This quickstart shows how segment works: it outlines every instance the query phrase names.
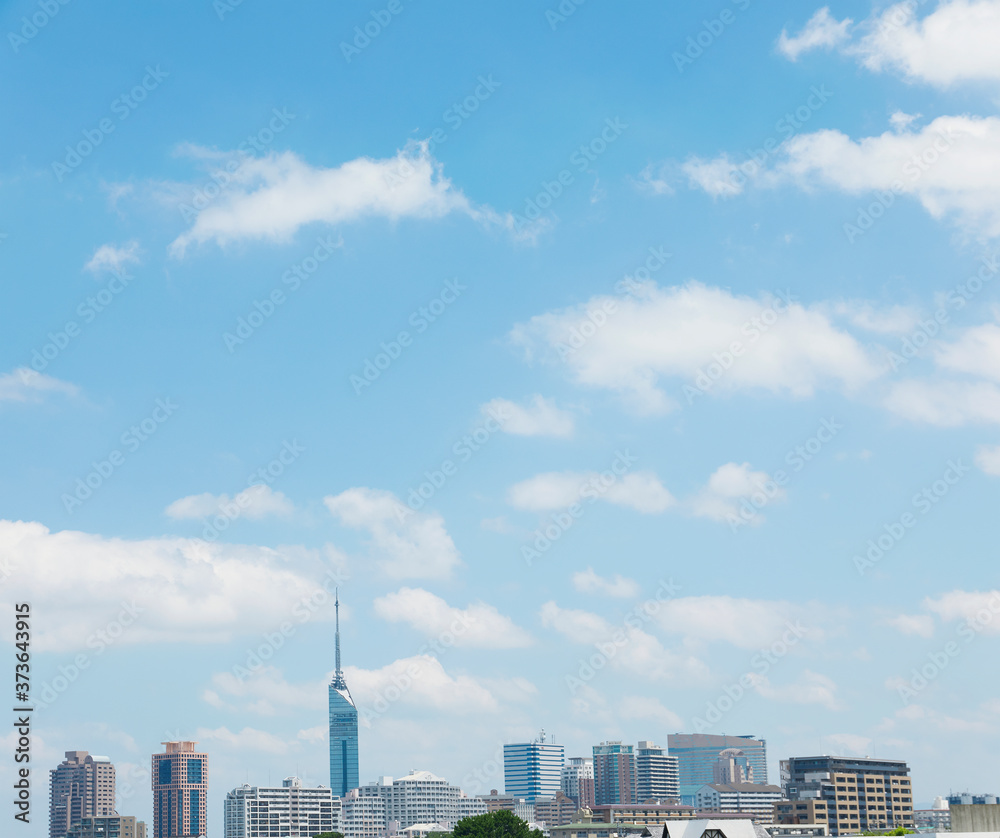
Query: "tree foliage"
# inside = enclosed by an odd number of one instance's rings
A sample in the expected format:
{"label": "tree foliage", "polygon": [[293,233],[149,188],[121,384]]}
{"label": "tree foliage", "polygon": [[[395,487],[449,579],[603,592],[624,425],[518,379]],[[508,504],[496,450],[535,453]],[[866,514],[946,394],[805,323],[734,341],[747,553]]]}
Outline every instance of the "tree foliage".
{"label": "tree foliage", "polygon": [[542,838],[542,832],[537,829],[531,830],[526,822],[509,811],[501,810],[491,813],[464,818],[456,823],[453,832],[454,838]]}

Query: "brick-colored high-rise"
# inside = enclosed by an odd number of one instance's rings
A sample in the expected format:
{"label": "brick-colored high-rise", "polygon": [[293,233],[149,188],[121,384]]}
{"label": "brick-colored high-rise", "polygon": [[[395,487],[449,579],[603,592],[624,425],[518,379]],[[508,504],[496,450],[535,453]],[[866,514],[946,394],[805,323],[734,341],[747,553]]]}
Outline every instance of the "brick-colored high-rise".
{"label": "brick-colored high-rise", "polygon": [[85,817],[101,817],[115,815],[115,768],[108,757],[91,755],[86,751],[66,751],[66,758],[57,768],[50,771],[50,805],[49,832],[50,838],[63,838],[70,829]]}
{"label": "brick-colored high-rise", "polygon": [[153,825],[153,838],[197,838],[206,834],[207,824],[208,754],[195,752],[196,742],[188,741],[163,742],[166,752],[152,755]]}

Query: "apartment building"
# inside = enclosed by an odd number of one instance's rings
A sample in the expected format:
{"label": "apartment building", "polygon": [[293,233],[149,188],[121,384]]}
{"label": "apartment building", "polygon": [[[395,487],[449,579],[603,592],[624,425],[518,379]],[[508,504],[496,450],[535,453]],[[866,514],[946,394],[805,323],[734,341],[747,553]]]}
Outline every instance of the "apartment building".
{"label": "apartment building", "polygon": [[247,784],[227,792],[224,813],[224,838],[309,838],[323,832],[340,831],[341,800],[334,798],[331,789],[325,787],[305,788],[298,777],[285,778],[280,787],[258,787]]}

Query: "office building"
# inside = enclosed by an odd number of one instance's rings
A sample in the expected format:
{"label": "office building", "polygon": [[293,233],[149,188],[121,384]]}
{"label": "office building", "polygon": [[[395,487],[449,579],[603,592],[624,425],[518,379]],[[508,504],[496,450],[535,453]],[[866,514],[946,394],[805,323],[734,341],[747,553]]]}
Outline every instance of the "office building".
{"label": "office building", "polygon": [[914,829],[912,789],[908,766],[904,761],[824,756],[792,758],[781,763],[785,798],[790,801],[807,800],[824,800],[827,805],[827,821],[830,835],[835,836],[862,831],[885,831],[900,827]]}
{"label": "office building", "polygon": [[804,825],[821,824],[825,827],[828,823],[828,809],[826,801],[818,799],[805,799],[796,801],[782,800],[774,803],[773,823],[781,825]]}
{"label": "office building", "polygon": [[676,758],[667,754],[667,750],[647,741],[639,741],[635,753],[636,775],[636,802],[660,801],[665,803],[670,800],[679,801],[679,785],[678,762]]}
{"label": "office building", "polygon": [[115,768],[108,757],[91,755],[86,751],[67,751],[63,762],[57,768],[50,770],[50,793],[49,832],[50,838],[63,838],[72,827],[86,817],[106,817],[115,815]]}
{"label": "office building", "polygon": [[351,790],[359,787],[358,714],[357,709],[344,678],[341,665],[339,622],[339,591],[335,601],[336,617],[335,640],[335,672],[328,689],[329,713],[330,785],[334,795],[342,798]]}
{"label": "office building", "polygon": [[412,771],[403,778],[382,777],[376,782],[360,786],[357,791],[361,798],[379,798],[382,802],[383,828],[388,830],[391,823],[398,831],[415,824],[438,823],[445,825],[449,830],[463,817],[487,813],[487,805],[479,798],[469,798],[459,787],[451,785],[446,780],[427,771]]}
{"label": "office building", "polygon": [[111,816],[84,817],[65,833],[66,838],[145,838],[145,823],[137,820],[134,816],[111,815]]}
{"label": "office building", "polygon": [[537,797],[551,797],[561,790],[561,776],[564,765],[564,746],[546,742],[544,729],[537,740],[529,743],[505,744],[503,749],[504,755],[504,780],[506,793],[532,803]]}
{"label": "office building", "polygon": [[593,747],[593,754],[595,789],[595,805],[636,804],[636,767],[633,745],[625,745],[619,741],[607,741]]}
{"label": "office building", "polygon": [[594,783],[593,760],[588,757],[574,757],[568,759],[562,770],[561,779],[561,792],[576,802],[578,808],[586,807],[591,808],[595,804],[594,793]]}
{"label": "office building", "polygon": [[769,824],[774,821],[774,805],[784,797],[779,786],[745,783],[732,784],[706,784],[696,794],[696,806],[700,812],[741,815],[751,817],[756,823]]}
{"label": "office building", "polygon": [[205,834],[207,827],[208,755],[195,751],[196,742],[190,741],[164,741],[165,753],[152,755],[153,825],[153,838],[196,838]]}
{"label": "office building", "polygon": [[340,819],[341,801],[333,797],[332,790],[325,787],[305,788],[297,776],[283,779],[281,787],[258,787],[245,784],[226,793],[224,814],[224,838],[269,838],[274,835],[292,838],[309,838],[323,832],[340,831]]}
{"label": "office building", "polygon": [[678,760],[680,794],[684,803],[693,803],[694,796],[703,785],[716,783],[716,766],[723,752],[730,748],[742,751],[748,766],[753,769],[753,783],[768,784],[766,741],[749,735],[739,736],[700,734],[669,734],[668,739],[668,753]]}

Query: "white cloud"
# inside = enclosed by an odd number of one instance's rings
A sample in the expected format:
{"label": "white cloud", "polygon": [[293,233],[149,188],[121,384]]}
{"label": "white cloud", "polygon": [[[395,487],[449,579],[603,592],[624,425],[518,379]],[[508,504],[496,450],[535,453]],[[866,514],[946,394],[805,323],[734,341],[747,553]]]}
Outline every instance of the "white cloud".
{"label": "white cloud", "polygon": [[706,665],[695,657],[676,653],[668,649],[655,637],[639,628],[623,625],[614,626],[598,615],[587,611],[561,608],[551,600],[542,606],[540,615],[543,626],[555,630],[573,643],[596,646],[609,667],[653,681],[673,680],[686,683],[700,683],[709,675]]}
{"label": "white cloud", "polygon": [[636,581],[617,574],[611,579],[604,578],[597,574],[593,569],[588,567],[586,570],[574,573],[572,577],[573,588],[579,592],[586,593],[596,593],[617,598],[633,598],[639,596],[640,588]]}
{"label": "white cloud", "polygon": [[813,49],[836,47],[846,42],[849,38],[848,30],[853,21],[849,18],[839,22],[832,17],[828,7],[822,7],[813,15],[799,34],[790,37],[784,28],[777,43],[778,51],[794,62],[802,53]]}
{"label": "white cloud", "polygon": [[782,601],[759,600],[726,596],[705,595],[672,599],[661,604],[656,616],[656,623],[666,631],[693,640],[709,642],[723,642],[748,650],[767,648],[780,641],[788,645],[801,642],[804,637],[821,637],[817,629],[803,627],[800,620],[809,609]]}
{"label": "white cloud", "polygon": [[85,266],[85,269],[93,273],[99,273],[103,271],[110,271],[119,274],[127,264],[139,262],[139,246],[136,241],[132,241],[121,247],[110,244],[106,244],[99,247]]}
{"label": "white cloud", "polygon": [[[97,647],[97,632],[119,622],[120,643],[179,641],[202,643],[227,642],[242,634],[267,632],[283,622],[297,620],[293,610],[322,590],[323,562],[305,552],[177,538],[121,539],[68,530],[52,532],[39,523],[0,521],[0,554],[5,556],[22,597],[33,602],[39,618],[33,640],[39,650],[67,651]],[[310,609],[305,618],[332,619],[331,609]]]}
{"label": "white cloud", "polygon": [[659,514],[674,504],[674,498],[652,472],[642,472],[626,474],[622,477],[614,477],[614,482],[610,484],[610,478],[597,472],[578,473],[570,472],[551,472],[540,474],[512,486],[508,492],[508,502],[517,508],[534,511],[546,511],[566,508],[585,499],[592,501],[602,499],[616,505],[629,507],[645,514]]}
{"label": "white cloud", "polygon": [[209,493],[187,496],[171,503],[164,512],[173,519],[205,518],[225,513],[229,518],[242,517],[255,520],[270,515],[286,516],[294,512],[294,506],[284,494],[260,483],[250,487],[231,498],[227,494],[215,495]]}
{"label": "white cloud", "polygon": [[926,598],[924,605],[944,621],[964,620],[975,626],[976,630],[992,634],[1000,633],[1000,591],[971,591],[955,590],[936,598]]}
{"label": "white cloud", "polygon": [[767,699],[779,702],[809,705],[814,704],[820,705],[832,711],[842,710],[844,706],[836,696],[837,684],[827,676],[808,670],[804,670],[796,681],[775,687],[766,677],[753,674],[754,688],[758,694]]}
{"label": "white cloud", "polygon": [[975,455],[975,463],[983,472],[992,476],[1000,476],[1000,446],[996,445],[982,445],[977,448]]}
{"label": "white cloud", "polygon": [[[688,507],[693,515],[719,521],[747,520],[758,525],[764,518],[757,511],[772,501],[785,499],[786,492],[775,483],[765,471],[752,471],[749,463],[738,464],[731,462],[719,467],[710,477],[707,485],[688,502]],[[745,508],[749,509],[753,518],[740,517]]]}
{"label": "white cloud", "polygon": [[543,436],[566,437],[572,436],[574,429],[574,420],[573,415],[558,408],[553,401],[546,399],[540,395],[534,395],[529,406],[525,407],[505,399],[497,398],[483,405],[480,410],[483,416],[501,417],[502,429],[505,433],[524,436]]}
{"label": "white cloud", "polygon": [[662,164],[657,167],[650,163],[640,173],[638,179],[633,182],[639,189],[657,195],[672,195],[675,191],[669,180],[671,166]]}
{"label": "white cloud", "polygon": [[889,410],[906,419],[943,427],[954,427],[966,424],[1000,423],[1000,388],[990,382],[945,381],[912,379],[899,382],[891,387],[884,403]]}
{"label": "white cloud", "polygon": [[994,323],[987,323],[963,330],[956,341],[949,343],[938,342],[935,347],[935,364],[940,368],[954,372],[965,373],[1000,382],[1000,326]]}
{"label": "white cloud", "polygon": [[733,176],[739,171],[737,165],[724,154],[717,158],[708,160],[696,157],[691,158],[682,165],[682,171],[687,175],[691,186],[701,189],[713,197],[731,197],[742,193],[742,182]]}
{"label": "white cloud", "polygon": [[228,751],[255,752],[276,755],[282,755],[287,754],[290,748],[289,743],[268,732],[246,727],[235,733],[224,726],[214,729],[198,728],[196,735],[197,741],[223,744]]}
{"label": "white cloud", "polygon": [[0,402],[8,401],[19,402],[39,402],[45,393],[60,393],[70,396],[76,395],[80,390],[77,386],[38,372],[28,367],[15,368],[12,372],[0,375]]}
{"label": "white cloud", "polygon": [[662,730],[675,731],[683,730],[686,726],[680,716],[666,707],[657,698],[641,696],[627,696],[621,700],[617,714],[620,718],[632,720],[651,721]]}
{"label": "white cloud", "polygon": [[887,620],[889,624],[905,635],[915,635],[926,638],[932,637],[934,633],[934,622],[932,617],[925,615],[911,615],[901,614]]}
{"label": "white cloud", "polygon": [[448,578],[460,562],[459,554],[445,527],[443,518],[437,513],[414,512],[399,501],[391,492],[362,488],[352,488],[338,495],[325,497],[324,502],[330,511],[345,526],[367,530],[370,536],[370,545],[380,570],[391,578]]}
{"label": "white cloud", "polygon": [[514,624],[510,618],[501,614],[494,606],[481,602],[474,603],[463,609],[452,607],[443,599],[425,590],[405,587],[374,600],[374,612],[385,621],[407,623],[416,631],[428,637],[445,638],[448,645],[475,648],[519,648],[531,645],[532,639],[526,631]]}
{"label": "white cloud", "polygon": [[858,734],[842,734],[831,734],[823,737],[824,741],[830,743],[833,747],[835,753],[842,753],[860,756],[862,755],[867,756],[872,753],[872,739]]}
{"label": "white cloud", "polygon": [[851,323],[861,329],[878,334],[901,335],[911,332],[919,322],[919,312],[908,306],[896,305],[886,308],[877,306],[869,301],[861,300],[838,301],[831,309],[838,315],[847,317]]}
{"label": "white cloud", "polygon": [[[880,376],[881,367],[852,335],[836,327],[824,306],[807,307],[766,295],[755,299],[697,283],[665,288],[649,282],[639,285],[627,299],[601,295],[576,308],[538,315],[512,329],[511,340],[524,348],[529,359],[538,351],[554,363],[564,364],[577,383],[622,392],[641,413],[667,412],[678,407],[666,390],[667,383],[681,398],[746,390],[762,390],[798,397],[811,396],[819,387],[838,386],[851,392]],[[602,310],[608,303],[618,307],[601,328],[583,344],[574,349],[573,331],[590,311]],[[727,358],[734,344],[738,344],[738,356]]]}
{"label": "white cloud", "polygon": [[511,227],[510,217],[501,217],[487,208],[476,208],[442,173],[442,166],[429,154],[427,143],[412,143],[389,159],[358,158],[333,168],[313,167],[292,152],[271,153],[264,157],[245,159],[235,172],[227,173],[231,183],[216,201],[199,212],[191,228],[172,243],[170,252],[181,257],[189,245],[214,240],[221,245],[254,237],[287,242],[301,226],[317,222],[333,225],[369,217],[434,219],[459,211],[477,220]]}

